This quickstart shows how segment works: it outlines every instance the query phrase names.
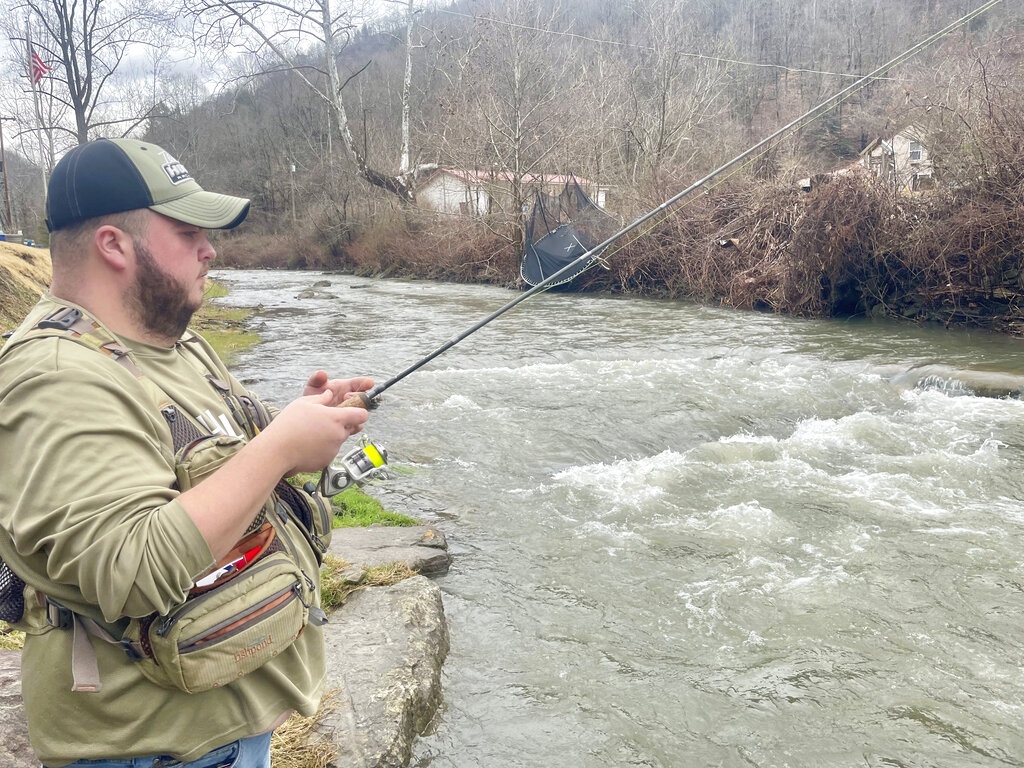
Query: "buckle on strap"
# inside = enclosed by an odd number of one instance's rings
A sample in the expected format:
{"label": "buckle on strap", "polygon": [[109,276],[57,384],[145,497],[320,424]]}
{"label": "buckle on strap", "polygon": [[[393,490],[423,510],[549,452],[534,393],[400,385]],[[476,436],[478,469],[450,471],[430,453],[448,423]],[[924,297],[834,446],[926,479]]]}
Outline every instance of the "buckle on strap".
{"label": "buckle on strap", "polygon": [[140,651],[132,641],[126,638],[122,638],[119,642],[121,648],[130,660],[136,662],[141,661],[144,657],[143,653]]}
{"label": "buckle on strap", "polygon": [[60,629],[67,629],[72,627],[74,616],[73,612],[69,609],[47,596],[45,602],[47,621],[50,626]]}
{"label": "buckle on strap", "polygon": [[82,317],[82,313],[78,310],[73,308],[67,307],[56,312],[38,323],[36,327],[49,329],[50,328],[67,331]]}

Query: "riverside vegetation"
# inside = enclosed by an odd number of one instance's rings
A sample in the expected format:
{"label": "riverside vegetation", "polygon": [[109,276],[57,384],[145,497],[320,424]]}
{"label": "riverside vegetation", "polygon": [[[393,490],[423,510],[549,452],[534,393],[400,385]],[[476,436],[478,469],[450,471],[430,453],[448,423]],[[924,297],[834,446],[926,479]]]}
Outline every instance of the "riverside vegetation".
{"label": "riverside vegetation", "polygon": [[[876,179],[858,173],[817,179],[815,187],[807,193],[790,184],[752,179],[730,182],[692,200],[626,243],[613,245],[604,255],[603,268],[593,268],[575,281],[577,290],[689,299],[727,306],[811,317],[885,317],[1024,335],[1020,246],[1024,232],[1024,159],[1020,155],[1022,130],[1010,145],[1015,150],[1014,165],[1004,167],[1010,183],[990,178],[969,189],[947,188],[914,195],[897,195]],[[483,221],[442,221],[411,210],[400,212],[348,245],[330,249],[311,243],[296,243],[269,253],[245,235],[226,244],[227,261],[236,266],[320,268],[363,275],[493,283],[521,290],[517,249],[491,223]]]}

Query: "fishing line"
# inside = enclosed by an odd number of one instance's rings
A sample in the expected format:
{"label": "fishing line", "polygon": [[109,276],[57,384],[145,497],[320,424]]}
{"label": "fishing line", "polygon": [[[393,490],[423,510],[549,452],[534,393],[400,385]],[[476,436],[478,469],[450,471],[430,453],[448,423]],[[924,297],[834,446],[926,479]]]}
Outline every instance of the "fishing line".
{"label": "fishing line", "polygon": [[[547,289],[559,279],[581,265],[587,264],[586,270],[604,262],[608,257],[600,257],[609,246],[653,220],[652,225],[618,247],[613,254],[647,234],[668,218],[670,208],[727,171],[731,172],[708,190],[713,189],[778,146],[783,140],[829,112],[865,86],[880,79],[882,74],[908,60],[950,33],[973,20],[1003,0],[990,1],[945,27],[806,112],[642,216],[562,268],[459,334],[454,336],[436,349],[386,381],[365,392],[353,393],[341,406],[369,407],[379,395],[498,317],[527,299]],[[677,213],[684,206],[678,206],[670,213]]]}

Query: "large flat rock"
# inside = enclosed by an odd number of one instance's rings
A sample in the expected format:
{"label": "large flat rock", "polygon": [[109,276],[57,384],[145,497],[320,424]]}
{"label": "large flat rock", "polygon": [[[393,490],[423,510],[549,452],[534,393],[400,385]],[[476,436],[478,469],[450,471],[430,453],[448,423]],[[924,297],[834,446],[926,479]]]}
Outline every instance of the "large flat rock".
{"label": "large flat rock", "polygon": [[333,703],[320,718],[316,733],[335,744],[339,751],[330,768],[391,768],[408,765],[415,736],[423,732],[435,714],[441,699],[440,671],[450,643],[439,587],[421,575],[391,586],[365,589],[352,593],[342,607],[333,613],[327,626],[328,662],[328,687]]}
{"label": "large flat rock", "polygon": [[447,550],[447,544],[444,534],[430,526],[401,527],[373,525],[368,527],[336,529],[328,552],[355,566],[368,567],[384,565],[395,562],[403,562],[412,570],[425,575],[443,574],[448,571],[450,560]]}

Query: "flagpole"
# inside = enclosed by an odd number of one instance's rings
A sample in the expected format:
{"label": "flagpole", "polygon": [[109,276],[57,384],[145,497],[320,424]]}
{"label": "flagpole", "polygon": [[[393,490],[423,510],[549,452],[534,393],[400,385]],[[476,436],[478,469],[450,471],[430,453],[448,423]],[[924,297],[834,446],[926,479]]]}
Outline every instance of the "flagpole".
{"label": "flagpole", "polygon": [[37,120],[37,139],[39,144],[42,178],[42,188],[45,196],[48,184],[49,165],[46,156],[46,148],[43,141],[43,122],[38,90],[36,86],[37,84],[33,76],[32,65],[33,48],[31,43],[30,14],[26,14],[26,39],[27,49],[26,64],[30,85],[33,95],[35,113]]}

